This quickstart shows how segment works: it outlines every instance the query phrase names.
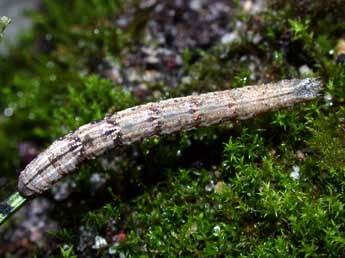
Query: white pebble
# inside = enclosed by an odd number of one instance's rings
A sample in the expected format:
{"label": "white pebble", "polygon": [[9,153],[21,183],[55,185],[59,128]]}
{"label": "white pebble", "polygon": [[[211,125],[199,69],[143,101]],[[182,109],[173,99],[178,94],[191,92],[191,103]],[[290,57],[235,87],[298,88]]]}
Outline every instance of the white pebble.
{"label": "white pebble", "polygon": [[203,1],[199,0],[193,0],[189,2],[189,6],[192,10],[197,11],[199,11],[202,7]]}
{"label": "white pebble", "polygon": [[303,65],[299,67],[299,72],[301,75],[310,76],[312,74],[312,70],[306,65]]}
{"label": "white pebble", "polygon": [[300,177],[300,172],[299,174],[300,170],[300,167],[296,165],[294,165],[290,174],[290,177],[295,180],[298,180]]}
{"label": "white pebble", "polygon": [[106,239],[100,236],[96,236],[95,239],[94,245],[91,247],[94,249],[100,249],[106,246],[107,246],[107,242]]}
{"label": "white pebble", "polygon": [[222,44],[228,44],[232,43],[236,41],[240,41],[239,33],[237,31],[233,31],[235,32],[228,33],[222,36],[221,41]]}

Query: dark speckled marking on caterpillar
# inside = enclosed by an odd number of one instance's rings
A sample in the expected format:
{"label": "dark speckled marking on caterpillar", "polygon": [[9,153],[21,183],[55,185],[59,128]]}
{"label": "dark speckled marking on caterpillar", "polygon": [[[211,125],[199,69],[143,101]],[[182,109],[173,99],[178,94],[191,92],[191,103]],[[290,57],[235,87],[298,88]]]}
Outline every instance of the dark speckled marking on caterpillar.
{"label": "dark speckled marking on caterpillar", "polygon": [[27,197],[41,193],[48,189],[56,182],[76,169],[78,165],[86,159],[98,156],[106,151],[121,145],[128,145],[149,137],[170,134],[181,131],[218,124],[233,119],[243,120],[269,110],[274,110],[316,98],[322,89],[322,82],[312,78],[285,80],[275,83],[246,87],[194,96],[190,96],[165,100],[155,103],[150,103],[121,111],[107,116],[102,120],[83,125],[75,131],[55,141],[20,173],[18,186],[20,193]]}

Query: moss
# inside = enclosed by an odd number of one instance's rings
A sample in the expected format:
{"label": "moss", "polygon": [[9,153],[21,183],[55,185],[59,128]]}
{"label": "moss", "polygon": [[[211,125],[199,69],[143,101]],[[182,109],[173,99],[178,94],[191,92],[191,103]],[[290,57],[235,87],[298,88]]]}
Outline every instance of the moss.
{"label": "moss", "polygon": [[[235,122],[159,138],[149,139],[134,147],[108,153],[98,162],[92,161],[84,165],[72,179],[76,186],[66,202],[56,202],[53,217],[63,229],[56,234],[60,247],[49,251],[52,256],[61,257],[89,256],[94,257],[122,256],[137,257],[286,257],[319,256],[337,257],[345,255],[344,173],[345,66],[335,60],[334,48],[343,30],[341,7],[341,1],[316,2],[290,0],[283,4],[279,1],[269,1],[269,8],[254,16],[240,10],[235,14],[240,40],[229,44],[216,44],[200,49],[185,49],[182,54],[183,66],[179,72],[180,87],[173,87],[157,81],[147,83],[149,100],[242,86],[248,84],[301,76],[300,67],[307,64],[313,76],[321,78],[325,83],[324,98],[289,110],[266,114],[248,121]],[[60,1],[46,0],[43,10],[34,15],[35,27],[32,34],[23,39],[22,46],[0,62],[1,109],[12,108],[13,116],[0,116],[0,167],[5,175],[21,168],[16,145],[23,141],[33,141],[43,148],[55,139],[85,123],[102,117],[107,113],[142,103],[142,99],[137,99],[124,87],[106,78],[100,67],[106,59],[122,65],[127,55],[141,43],[141,31],[154,8],[140,9],[138,1]],[[126,28],[114,26],[114,22],[126,10],[137,16]],[[100,189],[93,192],[89,177],[96,172],[108,180]],[[92,248],[96,234],[103,236],[108,242],[107,246],[98,250]],[[80,229],[81,225],[92,237],[86,241]],[[45,255],[42,250],[37,253],[38,258]],[[259,35],[259,40],[254,42],[253,35]],[[70,11],[65,18],[66,7]]]}
{"label": "moss", "polygon": [[[221,193],[214,192],[214,185],[218,179],[207,171],[203,170],[196,171],[186,170],[179,171],[179,176],[172,174],[168,178],[169,192],[165,185],[157,187],[149,193],[141,196],[132,203],[136,212],[129,216],[126,212],[119,220],[124,221],[123,226],[128,228],[126,235],[126,242],[112,246],[113,251],[119,255],[124,254],[137,257],[141,256],[198,257],[239,256],[276,256],[281,254],[291,256],[317,256],[321,254],[338,254],[344,252],[344,247],[341,243],[344,239],[339,227],[344,227],[342,218],[343,206],[338,196],[321,197],[315,200],[312,193],[303,192],[303,183],[296,182],[286,174],[282,173],[284,168],[276,165],[270,160],[265,160],[263,169],[248,166],[234,177],[226,179],[225,188]],[[108,216],[118,219],[120,209],[115,204],[112,208],[106,207],[96,213],[87,216],[87,221],[92,224],[102,219],[105,226]],[[335,204],[330,210],[329,203]],[[109,208],[114,210],[109,213]]]}
{"label": "moss", "polygon": [[0,41],[1,41],[3,37],[3,33],[6,27],[7,27],[11,20],[8,17],[4,16],[0,18]]}

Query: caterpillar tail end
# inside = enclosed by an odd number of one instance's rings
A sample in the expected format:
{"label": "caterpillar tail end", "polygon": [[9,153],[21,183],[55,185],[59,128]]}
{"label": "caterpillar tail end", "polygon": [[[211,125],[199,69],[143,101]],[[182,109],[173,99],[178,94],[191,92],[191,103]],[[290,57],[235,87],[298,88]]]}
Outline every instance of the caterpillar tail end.
{"label": "caterpillar tail end", "polygon": [[18,185],[18,189],[19,193],[26,197],[30,197],[36,194],[35,193],[35,192],[28,188],[21,178],[19,178]]}

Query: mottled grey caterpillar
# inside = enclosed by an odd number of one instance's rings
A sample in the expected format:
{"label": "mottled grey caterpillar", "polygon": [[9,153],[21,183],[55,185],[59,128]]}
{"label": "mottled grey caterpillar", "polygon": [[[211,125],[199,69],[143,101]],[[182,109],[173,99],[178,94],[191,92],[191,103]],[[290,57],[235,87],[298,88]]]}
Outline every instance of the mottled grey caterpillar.
{"label": "mottled grey caterpillar", "polygon": [[20,174],[18,187],[21,194],[27,197],[44,192],[60,179],[74,171],[80,163],[87,159],[98,156],[110,149],[123,145],[129,145],[133,143],[153,136],[166,135],[181,131],[218,124],[234,119],[243,120],[269,110],[274,110],[316,98],[322,89],[322,82],[312,78],[285,80],[275,83],[240,88],[204,94],[196,96],[190,96],[170,99],[138,106],[121,111],[107,116],[101,120],[92,122],[81,127],[54,142],[25,168]]}

